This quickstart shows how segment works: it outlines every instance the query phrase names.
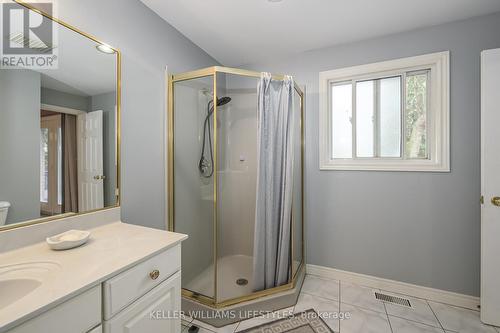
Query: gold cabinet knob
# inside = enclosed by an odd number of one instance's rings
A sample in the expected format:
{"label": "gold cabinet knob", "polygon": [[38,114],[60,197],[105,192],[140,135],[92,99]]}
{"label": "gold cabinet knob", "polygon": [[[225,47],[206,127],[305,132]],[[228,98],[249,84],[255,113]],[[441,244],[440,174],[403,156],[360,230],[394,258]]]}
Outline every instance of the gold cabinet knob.
{"label": "gold cabinet knob", "polygon": [[149,275],[152,280],[156,280],[159,276],[160,274],[159,270],[155,270],[157,269],[154,270],[149,273]]}
{"label": "gold cabinet knob", "polygon": [[500,206],[500,197],[494,197],[491,199],[491,203],[496,206]]}

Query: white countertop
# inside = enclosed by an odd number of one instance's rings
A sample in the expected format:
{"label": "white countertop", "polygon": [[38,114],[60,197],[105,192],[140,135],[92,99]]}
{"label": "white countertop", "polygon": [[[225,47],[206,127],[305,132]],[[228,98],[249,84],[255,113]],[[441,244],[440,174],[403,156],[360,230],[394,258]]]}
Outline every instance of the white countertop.
{"label": "white countertop", "polygon": [[135,264],[183,241],[188,236],[181,234],[117,222],[90,229],[92,234],[88,242],[80,247],[64,251],[54,251],[49,249],[48,245],[44,242],[16,249],[11,251],[0,253],[0,267],[13,264],[36,262],[54,262],[56,267],[37,289],[12,304],[0,309],[0,332],[4,332],[74,296],[83,292],[101,283],[110,277],[129,268]]}

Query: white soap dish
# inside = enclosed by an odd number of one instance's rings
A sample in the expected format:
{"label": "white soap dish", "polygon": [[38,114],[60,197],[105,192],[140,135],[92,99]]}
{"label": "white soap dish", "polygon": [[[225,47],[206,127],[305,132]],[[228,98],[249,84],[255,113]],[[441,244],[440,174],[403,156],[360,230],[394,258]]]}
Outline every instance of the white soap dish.
{"label": "white soap dish", "polygon": [[74,230],[70,230],[63,233],[46,238],[46,241],[50,248],[54,250],[64,250],[74,248],[82,245],[86,243],[90,236],[90,232],[88,231]]}

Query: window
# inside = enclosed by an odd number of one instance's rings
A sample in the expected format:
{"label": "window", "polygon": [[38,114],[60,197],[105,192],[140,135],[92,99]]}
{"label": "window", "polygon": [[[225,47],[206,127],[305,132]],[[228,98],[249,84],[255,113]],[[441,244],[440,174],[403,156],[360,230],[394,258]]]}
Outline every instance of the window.
{"label": "window", "polygon": [[63,173],[62,166],[62,140],[61,119],[60,115],[41,116],[40,141],[40,192],[41,214],[44,216],[48,216],[61,213],[62,209],[62,184]]}
{"label": "window", "polygon": [[399,171],[449,171],[449,55],[449,51],[432,54],[334,70],[320,73],[320,170],[376,170]]}

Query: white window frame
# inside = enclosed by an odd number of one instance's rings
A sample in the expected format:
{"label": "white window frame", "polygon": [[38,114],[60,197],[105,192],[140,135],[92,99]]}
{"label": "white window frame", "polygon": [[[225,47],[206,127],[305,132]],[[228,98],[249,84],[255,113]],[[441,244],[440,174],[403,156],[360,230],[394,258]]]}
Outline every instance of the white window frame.
{"label": "white window frame", "polygon": [[[320,170],[356,170],[446,172],[450,172],[450,152],[449,125],[450,121],[449,102],[449,51],[435,53],[351,67],[321,72],[319,74],[319,96],[320,100],[319,119],[319,144]],[[374,79],[393,76],[399,76],[403,72],[415,72],[429,69],[430,87],[428,99],[427,119],[428,123],[427,134],[428,159],[384,158],[380,157],[370,158],[332,158],[332,148],[331,107],[330,101],[331,84],[364,79]],[[404,132],[400,140],[404,142]],[[405,86],[404,80],[401,86]]]}

